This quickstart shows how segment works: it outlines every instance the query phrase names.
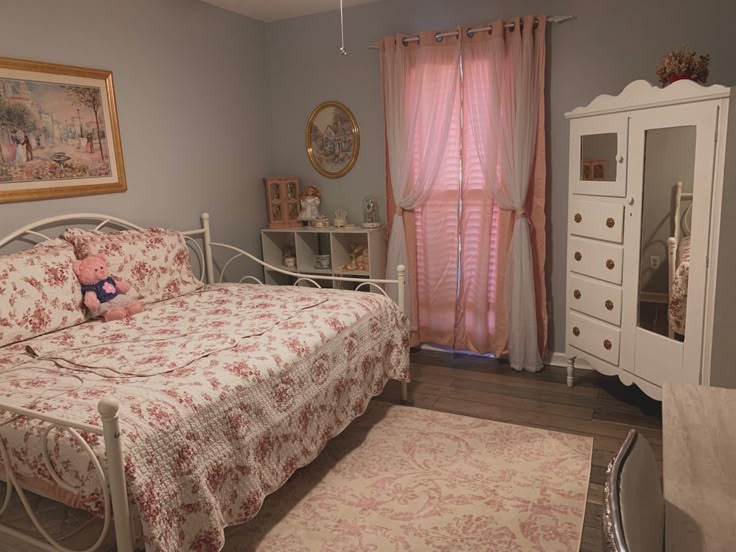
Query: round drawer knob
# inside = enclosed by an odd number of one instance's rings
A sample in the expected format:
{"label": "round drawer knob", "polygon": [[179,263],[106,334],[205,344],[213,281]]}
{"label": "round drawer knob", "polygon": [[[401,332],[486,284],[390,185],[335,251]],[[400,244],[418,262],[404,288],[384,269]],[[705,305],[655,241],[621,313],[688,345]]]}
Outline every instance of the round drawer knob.
{"label": "round drawer knob", "polygon": [[609,228],[613,228],[615,225],[615,221],[613,218],[609,217],[606,221],[606,226]]}
{"label": "round drawer knob", "polygon": [[622,155],[617,155],[615,159],[619,164],[623,163],[624,159],[624,156]]}
{"label": "round drawer knob", "polygon": [[574,220],[576,223],[580,223],[582,220],[582,216],[580,213],[576,213],[574,216]]}
{"label": "round drawer knob", "polygon": [[573,327],[572,331],[574,336],[579,336],[580,334],[581,333],[579,328],[577,327]]}
{"label": "round drawer knob", "polygon": [[577,261],[581,261],[582,259],[582,254],[579,252],[575,252],[574,257],[575,260]]}
{"label": "round drawer knob", "polygon": [[606,265],[607,269],[612,270],[615,268],[615,263],[612,259],[608,259],[606,262]]}
{"label": "round drawer knob", "polygon": [[574,290],[574,292],[573,294],[575,299],[580,299],[582,294],[581,293],[579,290]]}
{"label": "round drawer knob", "polygon": [[604,339],[603,345],[606,350],[610,350],[612,347],[612,343],[610,340],[606,339],[605,341]]}
{"label": "round drawer knob", "polygon": [[606,309],[610,311],[613,310],[614,306],[614,303],[610,300],[606,300],[605,305]]}

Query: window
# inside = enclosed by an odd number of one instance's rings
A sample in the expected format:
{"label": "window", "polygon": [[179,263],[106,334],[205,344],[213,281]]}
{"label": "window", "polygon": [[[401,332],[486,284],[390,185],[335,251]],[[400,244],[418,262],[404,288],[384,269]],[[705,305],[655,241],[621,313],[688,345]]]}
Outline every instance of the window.
{"label": "window", "polygon": [[[491,347],[487,337],[494,334],[496,305],[500,210],[493,200],[484,181],[480,167],[474,137],[469,124],[464,124],[465,108],[462,85],[462,62],[461,57],[461,77],[458,81],[453,116],[446,149],[430,197],[422,206],[416,209],[417,283],[418,307],[417,318],[420,340],[454,348],[487,352]],[[424,157],[420,149],[429,137],[421,135],[427,127],[420,116],[415,132],[415,148],[411,176],[415,178],[418,165]],[[423,83],[411,83],[431,92],[435,80],[443,77],[430,67],[421,72]],[[481,331],[466,331],[470,327]],[[425,97],[433,98],[429,92]]]}

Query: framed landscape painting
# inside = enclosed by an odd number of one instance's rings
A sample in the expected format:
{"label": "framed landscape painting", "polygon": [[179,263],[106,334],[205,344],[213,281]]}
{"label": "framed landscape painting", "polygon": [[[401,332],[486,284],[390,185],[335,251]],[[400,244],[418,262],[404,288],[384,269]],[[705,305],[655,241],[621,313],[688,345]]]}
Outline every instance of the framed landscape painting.
{"label": "framed landscape painting", "polygon": [[126,182],[111,71],[4,58],[0,58],[0,202],[25,201],[126,191]]}
{"label": "framed landscape painting", "polygon": [[356,162],[359,150],[359,130],[357,122],[353,114],[344,104],[334,101],[329,101],[321,104],[313,111],[308,121],[306,131],[306,141],[307,153],[311,163],[319,173],[329,178],[340,178],[350,171]]}

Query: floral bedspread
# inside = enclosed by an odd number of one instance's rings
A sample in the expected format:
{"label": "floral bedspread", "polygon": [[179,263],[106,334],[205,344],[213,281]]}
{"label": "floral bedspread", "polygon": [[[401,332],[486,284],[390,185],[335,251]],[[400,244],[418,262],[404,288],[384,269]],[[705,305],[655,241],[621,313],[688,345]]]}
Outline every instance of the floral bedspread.
{"label": "floral bedspread", "polygon": [[168,304],[166,309],[155,308],[130,318],[122,331],[119,324],[85,324],[69,332],[56,332],[35,339],[26,345],[26,352],[41,360],[53,360],[58,365],[88,370],[107,377],[156,375],[182,368],[207,355],[234,347],[244,338],[261,335],[293,317],[303,310],[322,304],[327,300],[325,293],[305,293],[289,288],[281,293],[278,301],[273,301],[269,291],[254,293],[252,287],[229,286],[209,289],[184,296]]}
{"label": "floral bedspread", "polygon": [[673,280],[671,284],[669,305],[668,312],[670,327],[674,332],[681,335],[685,335],[685,330],[687,306],[687,298],[689,275],[690,243],[690,237],[686,237],[680,242],[680,246],[678,252],[678,263]]}
{"label": "floral bedspread", "polygon": [[[124,321],[89,323],[0,349],[0,402],[27,408],[66,419],[100,425],[96,404],[101,397],[112,396],[119,400],[128,489],[134,517],[141,526],[147,551],[219,550],[224,543],[224,527],[246,521],[256,515],[265,497],[280,487],[296,469],[312,461],[328,441],[365,410],[371,397],[379,393],[389,378],[408,380],[408,325],[394,304],[380,294],[303,288],[239,285],[207,287],[186,296],[148,306],[145,313]],[[9,450],[14,471],[28,485],[48,495],[54,484],[42,461],[41,438],[46,424],[0,412],[0,434]],[[52,462],[66,482],[80,489],[74,498],[58,492],[67,504],[100,514],[103,508],[102,494],[88,458],[70,436],[53,430],[49,437]],[[84,436],[104,466],[104,444],[101,436]]]}

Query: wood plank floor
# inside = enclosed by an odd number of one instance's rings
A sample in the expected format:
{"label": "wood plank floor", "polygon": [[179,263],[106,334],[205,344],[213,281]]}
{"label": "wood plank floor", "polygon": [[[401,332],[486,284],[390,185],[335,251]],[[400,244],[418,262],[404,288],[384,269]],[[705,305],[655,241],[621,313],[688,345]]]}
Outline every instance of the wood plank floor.
{"label": "wood plank floor", "polygon": [[[412,383],[409,387],[409,401],[416,407],[589,436],[594,440],[591,474],[581,548],[582,552],[598,552],[602,550],[601,533],[602,494],[606,467],[631,427],[639,430],[652,444],[661,469],[662,456],[661,403],[650,399],[636,387],[626,387],[616,378],[589,371],[576,370],[576,384],[574,388],[566,387],[565,368],[549,367],[536,374],[514,372],[507,363],[478,356],[422,350],[412,351]],[[399,403],[399,383],[392,380],[378,400]]]}

